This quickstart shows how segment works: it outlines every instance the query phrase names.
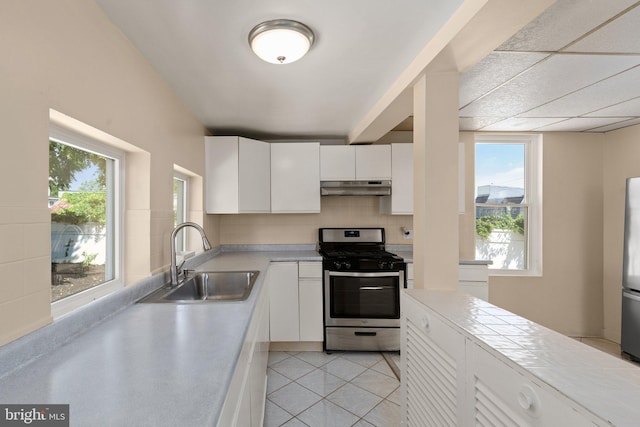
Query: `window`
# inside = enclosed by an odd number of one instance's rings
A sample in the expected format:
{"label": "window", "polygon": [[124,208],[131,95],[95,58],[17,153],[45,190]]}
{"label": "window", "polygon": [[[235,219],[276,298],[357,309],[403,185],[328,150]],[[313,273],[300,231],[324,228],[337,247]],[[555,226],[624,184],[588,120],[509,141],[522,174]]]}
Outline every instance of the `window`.
{"label": "window", "polygon": [[475,152],[475,183],[476,259],[488,259],[494,262],[489,266],[493,273],[502,272],[514,274],[533,275],[541,275],[541,182],[541,137],[529,135],[525,136],[498,136],[484,135],[476,137]]}
{"label": "window", "polygon": [[105,294],[122,285],[120,270],[121,220],[120,216],[122,152],[101,144],[80,134],[52,126],[49,144],[49,206],[51,217],[51,262],[52,266],[51,297],[54,315],[63,313]]}
{"label": "window", "polygon": [[[173,200],[174,222],[174,227],[187,221],[187,211],[188,189],[188,177],[175,171],[173,181]],[[179,232],[176,242],[178,252],[184,252],[187,244],[186,239],[187,234],[184,229]]]}

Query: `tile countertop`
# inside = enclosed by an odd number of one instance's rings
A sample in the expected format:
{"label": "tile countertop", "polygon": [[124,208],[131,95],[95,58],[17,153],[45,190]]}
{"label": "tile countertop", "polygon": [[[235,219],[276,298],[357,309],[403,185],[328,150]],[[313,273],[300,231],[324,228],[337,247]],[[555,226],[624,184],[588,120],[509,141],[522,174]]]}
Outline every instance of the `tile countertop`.
{"label": "tile countertop", "polygon": [[0,403],[5,404],[15,403],[34,404],[70,404],[70,423],[79,426],[128,425],[145,426],[204,425],[215,426],[220,415],[226,394],[268,266],[270,261],[321,261],[316,251],[250,252],[223,252],[198,266],[195,270],[260,270],[252,294],[246,301],[182,305],[176,304],[134,304],[45,355],[2,377],[0,381]]}
{"label": "tile countertop", "polygon": [[616,426],[638,426],[640,422],[640,370],[637,366],[579,342],[470,295],[452,291],[406,290],[406,294],[435,312],[455,328],[464,330],[478,344],[512,367],[545,383],[599,417]]}

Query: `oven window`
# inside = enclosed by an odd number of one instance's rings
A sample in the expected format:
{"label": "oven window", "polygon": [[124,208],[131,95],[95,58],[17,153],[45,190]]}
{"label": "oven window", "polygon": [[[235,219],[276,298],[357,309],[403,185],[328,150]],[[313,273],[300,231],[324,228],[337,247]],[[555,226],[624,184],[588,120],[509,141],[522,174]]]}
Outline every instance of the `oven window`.
{"label": "oven window", "polygon": [[330,276],[330,317],[335,318],[355,318],[400,319],[399,287],[399,277],[350,277]]}

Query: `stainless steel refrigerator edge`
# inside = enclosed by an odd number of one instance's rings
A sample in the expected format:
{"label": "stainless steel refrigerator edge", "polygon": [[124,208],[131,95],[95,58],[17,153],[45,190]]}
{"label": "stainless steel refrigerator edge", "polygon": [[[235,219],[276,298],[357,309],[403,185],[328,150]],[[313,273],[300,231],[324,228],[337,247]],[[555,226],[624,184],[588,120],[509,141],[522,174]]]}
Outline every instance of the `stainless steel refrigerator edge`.
{"label": "stainless steel refrigerator edge", "polygon": [[640,177],[626,179],[626,186],[624,236],[623,271],[622,310],[621,350],[636,359],[640,359]]}

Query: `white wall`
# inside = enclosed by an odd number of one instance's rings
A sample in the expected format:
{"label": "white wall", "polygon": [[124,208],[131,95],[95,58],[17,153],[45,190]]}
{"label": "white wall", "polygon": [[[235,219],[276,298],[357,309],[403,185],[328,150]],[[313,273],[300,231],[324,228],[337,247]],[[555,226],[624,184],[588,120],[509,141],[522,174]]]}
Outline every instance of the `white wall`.
{"label": "white wall", "polygon": [[[168,266],[168,245],[172,222],[172,178],[174,163],[203,177],[203,127],[141,55],[91,0],[69,0],[59,1],[22,0],[0,2],[0,115],[2,122],[0,174],[4,186],[0,204],[0,345],[50,322],[50,221],[47,207],[48,145],[50,108],[128,143],[137,149],[130,159],[127,175],[128,182],[137,184],[127,194],[127,228],[143,238],[126,240],[127,253],[135,258],[127,261],[127,284]],[[194,206],[195,216],[203,217],[201,206]],[[209,226],[215,234],[216,223],[214,219]],[[213,244],[217,243],[217,235],[212,235]]]}
{"label": "white wall", "polygon": [[[602,273],[603,239],[602,235],[603,221],[602,209],[603,203],[603,147],[607,146],[602,134],[546,133],[543,137],[543,273],[542,277],[490,276],[490,302],[565,334],[573,336],[601,336],[603,326],[603,306]],[[470,253],[473,243],[473,215],[467,215],[460,220],[466,232],[461,238],[461,252]],[[463,133],[460,138],[467,144],[473,144],[472,133]],[[467,162],[467,173],[473,176],[473,155]],[[467,203],[472,206],[474,193],[467,190]]]}
{"label": "white wall", "polygon": [[620,342],[621,312],[622,262],[623,250],[625,180],[629,177],[640,176],[640,125],[623,129],[605,134],[603,155],[604,167],[603,194],[604,223],[603,232],[603,275],[604,337]]}

